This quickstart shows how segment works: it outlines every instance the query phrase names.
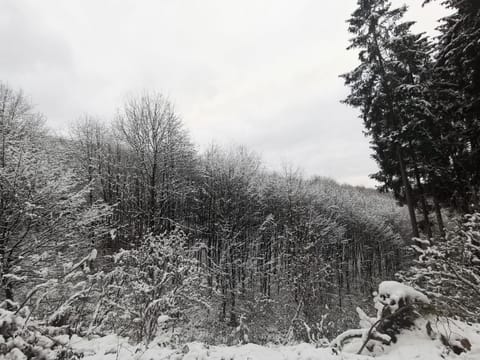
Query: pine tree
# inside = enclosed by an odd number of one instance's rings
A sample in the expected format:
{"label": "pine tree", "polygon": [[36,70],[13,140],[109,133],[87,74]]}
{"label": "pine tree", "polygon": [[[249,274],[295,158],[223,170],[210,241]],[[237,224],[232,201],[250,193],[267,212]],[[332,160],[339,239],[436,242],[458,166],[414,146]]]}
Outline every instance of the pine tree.
{"label": "pine tree", "polygon": [[442,149],[444,160],[442,166],[438,166],[438,172],[443,181],[439,181],[441,188],[438,195],[440,200],[461,211],[468,212],[479,206],[478,194],[480,183],[480,53],[480,3],[475,0],[444,0],[443,4],[454,12],[442,20],[442,24],[439,28],[441,34],[436,45],[435,66],[433,70],[431,91],[435,114],[436,118],[440,119],[438,126],[442,136],[436,146]]}
{"label": "pine tree", "polygon": [[380,166],[380,172],[372,177],[384,183],[384,189],[390,189],[408,204],[413,236],[418,236],[418,227],[414,208],[415,204],[410,177],[417,164],[413,164],[411,145],[411,129],[415,123],[411,121],[411,115],[407,109],[419,105],[411,101],[406,104],[406,92],[419,91],[416,86],[425,65],[428,61],[428,41],[421,35],[413,35],[410,30],[412,22],[401,22],[406,7],[392,9],[389,0],[359,0],[357,9],[348,21],[350,32],[355,35],[348,49],[360,49],[359,54],[360,65],[351,72],[343,75],[346,85],[350,86],[351,92],[344,103],[360,108],[367,132],[371,136],[372,147],[375,152],[374,158]]}

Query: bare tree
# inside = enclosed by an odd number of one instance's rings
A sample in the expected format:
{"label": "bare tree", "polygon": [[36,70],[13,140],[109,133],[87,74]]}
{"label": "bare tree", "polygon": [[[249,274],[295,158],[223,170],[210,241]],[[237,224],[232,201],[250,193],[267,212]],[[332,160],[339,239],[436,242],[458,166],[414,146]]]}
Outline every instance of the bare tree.
{"label": "bare tree", "polygon": [[105,156],[104,152],[108,138],[108,133],[106,127],[97,119],[88,115],[84,115],[71,127],[71,135],[75,149],[74,153],[76,156],[81,174],[89,184],[90,188],[88,199],[90,205],[94,202],[94,196],[95,182],[102,181],[101,188],[104,202],[108,200],[105,187],[103,183],[103,175],[105,164],[104,158]]}
{"label": "bare tree", "polygon": [[152,231],[157,229],[170,215],[168,204],[174,195],[175,170],[180,163],[188,162],[188,158],[193,158],[193,150],[179,118],[175,112],[172,104],[163,96],[157,93],[146,94],[136,97],[132,97],[126,101],[118,116],[117,127],[122,138],[133,151],[137,162],[136,166],[146,191],[142,202],[146,217],[148,228]]}
{"label": "bare tree", "polygon": [[43,126],[43,117],[33,112],[31,104],[20,91],[16,92],[7,86],[0,85],[0,103],[2,127],[0,136],[2,144],[0,175],[0,277],[5,297],[12,300],[15,285],[27,280],[36,264],[63,246],[64,240],[68,238],[68,230],[79,217],[77,210],[81,210],[85,195],[78,186],[75,176],[69,168],[64,152],[57,139],[47,136]]}

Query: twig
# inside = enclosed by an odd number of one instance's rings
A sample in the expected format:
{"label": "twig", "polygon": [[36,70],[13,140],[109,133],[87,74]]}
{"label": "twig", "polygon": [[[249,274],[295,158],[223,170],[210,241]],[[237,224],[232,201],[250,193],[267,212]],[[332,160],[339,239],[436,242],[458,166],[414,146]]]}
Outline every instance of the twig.
{"label": "twig", "polygon": [[48,281],[44,283],[38,285],[28,293],[25,299],[19,307],[15,312],[14,314],[17,315],[19,311],[23,308],[30,299],[39,289],[48,285],[52,282]]}

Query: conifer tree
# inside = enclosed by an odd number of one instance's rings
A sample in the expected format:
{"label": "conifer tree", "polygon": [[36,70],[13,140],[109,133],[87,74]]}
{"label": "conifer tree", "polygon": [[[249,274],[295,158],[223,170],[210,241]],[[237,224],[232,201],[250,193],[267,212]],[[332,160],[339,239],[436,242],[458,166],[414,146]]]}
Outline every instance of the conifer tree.
{"label": "conifer tree", "polygon": [[[394,80],[388,65],[391,57],[387,50],[387,44],[395,28],[395,24],[404,13],[405,9],[396,9],[392,10],[389,2],[382,0],[359,0],[358,7],[348,21],[350,33],[354,34],[348,49],[359,49],[359,55],[360,65],[349,73],[343,75],[346,85],[350,86],[351,92],[344,103],[360,108],[367,132],[372,138],[372,144],[376,154],[375,159],[379,165],[382,173],[377,179],[384,175],[383,181],[386,187],[396,189],[403,188],[409,210],[413,235],[418,237],[418,228],[411,193],[411,187],[406,171],[403,152],[397,136],[401,127],[393,92]],[[398,184],[397,178],[401,178],[402,185]],[[389,151],[393,154],[385,156]],[[396,163],[391,163],[394,158]]]}
{"label": "conifer tree", "polygon": [[429,207],[427,203],[424,169],[427,165],[421,160],[428,159],[431,118],[430,104],[426,101],[428,70],[431,66],[430,52],[431,46],[428,38],[423,34],[414,34],[411,30],[412,22],[401,22],[407,7],[393,9],[390,2],[385,0],[359,0],[357,9],[348,21],[349,31],[354,35],[348,49],[359,49],[360,64],[352,71],[342,76],[352,91],[344,102],[360,109],[367,133],[370,137],[375,159],[380,167],[380,172],[371,176],[381,182],[383,190],[392,190],[398,199],[408,204],[413,236],[419,236],[415,207],[418,203],[424,216],[425,231],[430,238],[431,234],[429,218]]}
{"label": "conifer tree", "polygon": [[437,164],[437,180],[440,186],[437,196],[440,200],[463,212],[469,212],[479,205],[478,195],[480,180],[480,43],[480,3],[475,0],[446,0],[441,3],[454,12],[442,20],[442,24],[439,28],[440,34],[436,46],[435,66],[433,70],[431,91],[435,114],[441,135],[436,145],[442,152],[443,160],[442,164]]}

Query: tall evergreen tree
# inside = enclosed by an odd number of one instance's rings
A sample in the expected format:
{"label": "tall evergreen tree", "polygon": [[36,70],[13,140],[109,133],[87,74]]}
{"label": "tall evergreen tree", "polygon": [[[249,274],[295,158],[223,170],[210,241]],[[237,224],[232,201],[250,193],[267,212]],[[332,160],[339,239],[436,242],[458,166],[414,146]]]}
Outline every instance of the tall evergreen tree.
{"label": "tall evergreen tree", "polygon": [[420,204],[424,217],[425,231],[431,236],[424,182],[424,166],[419,155],[422,146],[424,151],[428,149],[425,145],[428,141],[431,116],[429,105],[426,101],[426,69],[432,67],[429,52],[431,47],[428,38],[423,34],[413,34],[411,30],[412,22],[401,22],[407,7],[393,9],[390,2],[385,0],[359,0],[358,7],[348,21],[350,31],[354,36],[348,49],[359,49],[360,64],[352,71],[342,76],[352,91],[344,102],[360,109],[367,133],[371,138],[372,148],[375,152],[373,156],[380,168],[380,172],[371,176],[383,184],[382,189],[393,190],[397,198],[406,203],[409,209],[413,236],[419,235],[414,205]]}
{"label": "tall evergreen tree", "polygon": [[[418,227],[414,209],[415,203],[409,173],[414,168],[412,161],[408,138],[411,117],[405,110],[405,92],[412,88],[402,86],[406,84],[414,86],[416,78],[427,61],[427,42],[422,35],[414,35],[410,32],[411,22],[401,22],[406,7],[392,9],[390,2],[385,0],[358,0],[358,7],[348,21],[350,31],[354,36],[350,41],[349,49],[359,49],[360,64],[352,72],[342,75],[346,83],[352,90],[345,103],[360,108],[367,132],[371,136],[375,159],[380,167],[380,172],[372,177],[384,183],[384,189],[392,189],[398,197],[404,199],[409,209],[413,236],[418,236]],[[416,106],[413,102],[408,106]]]}
{"label": "tall evergreen tree", "polygon": [[437,45],[431,90],[436,118],[440,120],[441,137],[437,146],[442,148],[444,160],[442,166],[438,166],[438,172],[443,180],[439,199],[464,212],[468,212],[479,205],[478,194],[480,182],[480,3],[475,0],[446,0],[441,2],[448,8],[453,10],[452,14],[442,19],[442,24],[439,28],[440,34]]}

